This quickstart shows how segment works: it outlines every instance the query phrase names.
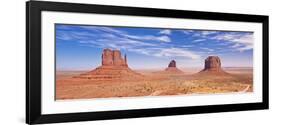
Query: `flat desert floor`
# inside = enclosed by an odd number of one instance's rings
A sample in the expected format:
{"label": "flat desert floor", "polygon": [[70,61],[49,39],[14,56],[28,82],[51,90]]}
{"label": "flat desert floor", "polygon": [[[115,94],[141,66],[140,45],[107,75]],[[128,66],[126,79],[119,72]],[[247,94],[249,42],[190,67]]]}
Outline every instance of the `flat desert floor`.
{"label": "flat desert floor", "polygon": [[184,72],[184,74],[173,74],[161,73],[160,70],[135,70],[135,72],[139,73],[145,76],[143,79],[133,80],[99,80],[83,79],[75,78],[73,77],[88,71],[57,71],[56,76],[56,100],[75,99],[105,98],[114,97],[125,97],[148,96],[159,96],[172,95],[195,94],[203,94],[226,93],[236,93],[253,92],[253,73],[252,68],[223,68],[229,74],[223,75],[207,75],[197,74],[200,70],[195,68],[193,69],[182,69]]}

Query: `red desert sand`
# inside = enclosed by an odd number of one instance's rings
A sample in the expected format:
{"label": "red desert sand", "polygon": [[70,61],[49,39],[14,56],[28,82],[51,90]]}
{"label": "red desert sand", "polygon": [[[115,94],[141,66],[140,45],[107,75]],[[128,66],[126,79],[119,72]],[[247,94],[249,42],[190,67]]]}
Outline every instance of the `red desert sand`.
{"label": "red desert sand", "polygon": [[251,92],[253,91],[252,68],[221,68],[221,59],[217,56],[209,56],[205,61],[205,65],[203,70],[193,69],[181,69],[177,68],[175,59],[171,61],[166,69],[156,71],[154,70],[141,70],[135,71],[128,66],[126,54],[123,58],[119,50],[104,49],[102,55],[102,65],[91,71],[86,72],[72,71],[57,71],[56,88],[56,100],[73,99],[107,98],[110,97],[125,97],[148,96],[180,95],[189,94],[201,94],[224,93],[238,93]]}

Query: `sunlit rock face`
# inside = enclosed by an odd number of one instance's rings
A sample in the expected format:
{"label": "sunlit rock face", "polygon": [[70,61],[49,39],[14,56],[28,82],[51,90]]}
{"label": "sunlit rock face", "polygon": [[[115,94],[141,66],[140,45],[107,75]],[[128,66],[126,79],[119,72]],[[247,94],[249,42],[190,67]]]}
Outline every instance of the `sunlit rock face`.
{"label": "sunlit rock face", "polygon": [[209,56],[209,57],[205,59],[205,66],[203,70],[206,71],[206,70],[213,71],[221,71],[222,70],[221,67],[221,62],[219,57],[217,56]]}
{"label": "sunlit rock face", "polygon": [[127,63],[126,54],[123,59],[119,50],[116,50],[104,49],[102,55],[102,66],[123,66],[128,67]]}
{"label": "sunlit rock face", "polygon": [[119,50],[104,49],[101,56],[102,60],[102,65],[91,71],[80,75],[75,77],[78,78],[83,78],[93,80],[127,80],[132,79],[134,80],[139,78],[143,78],[143,76],[141,74],[137,73],[129,68],[127,63],[127,59],[126,54],[123,59]]}
{"label": "sunlit rock face", "polygon": [[201,74],[214,75],[216,75],[229,74],[227,73],[223,70],[221,66],[222,64],[220,58],[217,56],[208,56],[205,60],[204,69],[199,72]]}

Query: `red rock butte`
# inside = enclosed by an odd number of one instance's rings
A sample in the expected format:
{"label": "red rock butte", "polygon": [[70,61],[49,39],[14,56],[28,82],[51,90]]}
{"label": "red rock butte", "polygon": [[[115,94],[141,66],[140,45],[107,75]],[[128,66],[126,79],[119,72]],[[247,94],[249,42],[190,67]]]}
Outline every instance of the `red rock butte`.
{"label": "red rock butte", "polygon": [[217,56],[210,56],[205,59],[205,64],[204,69],[199,72],[200,73],[216,74],[226,74],[226,73],[221,67],[221,61],[219,57]]}
{"label": "red rock butte", "polygon": [[116,50],[104,49],[102,55],[102,66],[111,66],[120,67],[118,66],[124,67],[128,67],[127,62],[127,58],[125,54],[124,59],[121,57],[121,52],[118,50]]}
{"label": "red rock butte", "polygon": [[140,74],[135,72],[129,68],[127,63],[127,59],[126,54],[123,59],[119,50],[104,49],[101,57],[102,59],[102,65],[91,71],[80,75],[75,77],[76,78],[84,78],[94,80],[126,80],[142,78],[143,76]]}
{"label": "red rock butte", "polygon": [[176,61],[174,60],[172,60],[169,64],[167,68],[166,67],[165,72],[172,73],[180,74],[184,72],[182,71],[176,67]]}

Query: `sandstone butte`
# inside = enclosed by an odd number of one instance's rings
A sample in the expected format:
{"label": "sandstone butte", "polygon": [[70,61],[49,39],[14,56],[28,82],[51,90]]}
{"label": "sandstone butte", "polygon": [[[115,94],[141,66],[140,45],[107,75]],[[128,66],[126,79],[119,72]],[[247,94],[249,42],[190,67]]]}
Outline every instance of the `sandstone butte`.
{"label": "sandstone butte", "polygon": [[76,78],[82,78],[94,80],[130,80],[130,79],[134,80],[144,77],[140,74],[135,72],[129,68],[127,62],[127,58],[125,54],[123,59],[119,50],[104,49],[101,56],[102,60],[101,65],[102,63],[102,65],[91,71],[80,75],[75,77]]}
{"label": "sandstone butte", "polygon": [[210,56],[206,58],[205,61],[204,69],[199,72],[199,73],[204,74],[214,75],[227,74],[221,67],[221,61],[219,57],[217,56]]}
{"label": "sandstone butte", "polygon": [[180,74],[185,73],[176,67],[176,62],[177,61],[174,60],[170,61],[170,62],[168,66],[165,70],[166,73],[173,73]]}

